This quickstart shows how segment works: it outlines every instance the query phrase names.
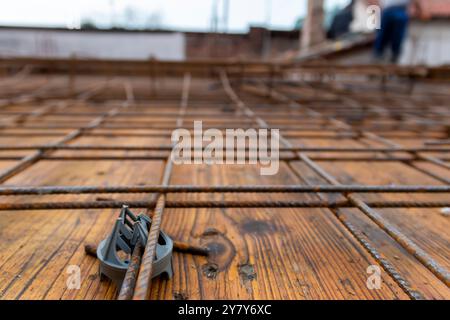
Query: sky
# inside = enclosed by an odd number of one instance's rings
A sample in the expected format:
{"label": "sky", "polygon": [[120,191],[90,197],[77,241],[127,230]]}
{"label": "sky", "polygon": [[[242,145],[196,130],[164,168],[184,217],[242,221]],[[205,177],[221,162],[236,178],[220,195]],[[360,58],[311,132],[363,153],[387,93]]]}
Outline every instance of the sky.
{"label": "sky", "polygon": [[[219,18],[218,30],[225,31],[224,25],[220,23],[222,15],[223,4],[225,0],[0,0],[0,25],[43,26],[52,26],[76,28],[86,21],[94,22],[98,27],[108,27],[112,25],[138,28],[149,27],[176,30],[191,30],[206,31],[211,30],[213,13],[213,3],[217,1]],[[247,31],[249,25],[268,25],[274,29],[292,29],[298,17],[305,14],[307,0],[229,0],[228,21],[226,31],[231,32]],[[345,5],[350,0],[326,0],[326,7],[330,8],[336,5]]]}

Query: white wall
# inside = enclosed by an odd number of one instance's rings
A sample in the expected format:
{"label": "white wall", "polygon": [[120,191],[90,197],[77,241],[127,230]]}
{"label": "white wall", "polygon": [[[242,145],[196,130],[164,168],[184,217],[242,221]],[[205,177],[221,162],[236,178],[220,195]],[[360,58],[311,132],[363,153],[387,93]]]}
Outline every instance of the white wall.
{"label": "white wall", "polygon": [[162,60],[185,60],[185,36],[181,33],[120,32],[74,31],[31,29],[0,29],[0,56],[62,58],[67,58],[73,55],[82,58],[115,59],[132,59],[140,60],[152,57]]}
{"label": "white wall", "polygon": [[426,22],[414,21],[410,24],[407,39],[404,45],[403,52],[401,60],[401,64],[423,64],[433,66],[446,64],[450,64],[450,20],[435,20]]}

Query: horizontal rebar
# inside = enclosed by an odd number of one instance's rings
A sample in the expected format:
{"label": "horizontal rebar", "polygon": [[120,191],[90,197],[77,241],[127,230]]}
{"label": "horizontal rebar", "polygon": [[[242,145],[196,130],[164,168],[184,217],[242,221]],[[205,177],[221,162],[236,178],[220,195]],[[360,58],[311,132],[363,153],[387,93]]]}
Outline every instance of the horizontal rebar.
{"label": "horizontal rebar", "polygon": [[[250,127],[248,119],[257,119],[258,126],[269,127],[260,116],[270,117],[270,127],[285,129],[284,138],[332,139],[335,146],[343,145],[338,139],[357,139],[356,143],[367,145],[375,139],[363,134],[366,129],[382,134],[382,138],[415,139],[434,139],[420,147],[397,147],[390,145],[384,147],[350,148],[283,146],[280,152],[302,152],[301,157],[297,154],[282,154],[279,160],[303,160],[309,170],[316,173],[315,178],[308,172],[299,177],[303,183],[307,180],[316,183],[320,177],[335,185],[285,185],[203,186],[187,185],[87,186],[0,186],[0,196],[75,194],[130,194],[149,193],[163,199],[159,217],[164,207],[171,208],[329,208],[370,254],[412,299],[423,298],[416,283],[408,284],[409,276],[403,277],[375,246],[371,245],[364,232],[357,230],[338,208],[357,208],[448,285],[448,273],[414,243],[404,236],[372,208],[437,208],[450,207],[450,202],[430,199],[422,201],[368,201],[360,199],[351,193],[410,193],[443,194],[444,200],[450,190],[450,185],[428,186],[393,186],[339,185],[338,180],[312,161],[400,161],[444,183],[448,181],[442,172],[416,166],[414,161],[426,162],[449,170],[448,157],[450,149],[446,104],[431,92],[429,96],[422,93],[416,101],[413,94],[407,104],[399,104],[394,99],[403,99],[406,95],[398,93],[380,96],[364,90],[354,84],[337,93],[330,90],[331,98],[326,91],[332,85],[310,84],[305,94],[290,92],[301,108],[292,112],[285,109],[289,103],[264,100],[251,99],[246,105],[231,89],[232,80],[225,79],[231,91],[224,87],[237,106],[233,107],[221,92],[196,92],[196,111],[183,112],[182,117],[186,122],[201,119],[208,123],[204,130],[218,122],[217,128],[232,129],[224,125]],[[162,90],[157,101],[151,101],[146,88],[137,101],[130,110],[145,111],[155,108],[155,112],[133,112],[124,107],[94,128],[83,129],[82,136],[97,137],[170,137],[172,129],[177,129],[175,123],[157,117],[179,118],[174,103],[179,96]],[[116,94],[108,90],[93,103],[83,103],[82,113],[67,113],[55,110],[49,113],[50,118],[41,118],[30,121],[26,116],[35,109],[33,102],[20,107],[30,107],[30,112],[5,112],[0,115],[17,115],[18,122],[12,118],[2,119],[1,137],[28,136],[66,136],[65,129],[74,128],[83,121],[80,117],[103,116],[102,107],[121,106]],[[19,146],[0,145],[0,151],[35,150],[40,155],[32,157],[16,156],[6,153],[0,160],[19,160],[29,163],[44,160],[56,161],[133,160],[166,160],[170,153],[113,153],[84,153],[80,152],[51,154],[55,150],[94,151],[171,151],[173,146],[113,145],[64,145],[30,144]],[[28,199],[12,199],[18,203],[0,203],[0,210],[30,210],[119,208],[125,203],[132,207],[155,209],[157,197],[143,198],[150,201],[126,201],[104,198],[75,202],[36,202],[47,200],[36,197]],[[226,201],[165,201],[165,195],[171,193],[301,193],[318,195],[323,200],[287,200],[263,201],[242,199]],[[124,284],[127,299],[131,298],[141,262],[140,257],[144,248],[134,254],[138,259],[131,264],[133,273]],[[347,73],[348,67],[337,68],[305,66],[298,69],[304,73]],[[146,270],[148,274],[143,280],[142,292],[149,293],[153,252],[149,251]],[[393,67],[374,67],[362,72],[384,75]],[[400,75],[428,73],[426,68],[414,72],[406,68],[393,72]],[[14,102],[15,90],[5,90],[5,97],[12,97],[8,103]],[[344,97],[358,98],[358,104],[350,104]],[[360,66],[350,69],[352,76],[361,72]],[[50,91],[48,97],[41,95],[43,100],[60,95]],[[224,74],[231,72],[238,74],[237,70],[224,70]],[[137,65],[133,70],[147,72]],[[335,193],[329,200],[324,193]],[[217,66],[211,65],[207,73],[211,72]],[[438,158],[427,153],[441,153]],[[242,79],[246,86],[253,83]],[[292,90],[299,84],[292,82]],[[255,106],[254,112],[246,106]],[[241,63],[231,63],[230,68]],[[258,150],[246,148],[233,150]],[[349,125],[343,127],[338,121]],[[138,128],[149,129],[136,132]]]}
{"label": "horizontal rebar", "polygon": [[[340,132],[336,134],[328,134],[325,130],[323,133],[315,134],[288,132],[283,134],[284,137],[297,138],[320,139],[350,139],[359,137],[358,133],[346,132]],[[114,133],[116,132],[85,132],[82,136],[97,137],[171,137],[172,132],[156,132],[152,133],[126,132]],[[38,136],[36,137],[59,136],[64,135],[64,132],[14,132],[10,130],[1,132],[0,136],[5,137]],[[383,133],[383,137],[399,139],[424,138],[438,138],[435,134],[430,135],[429,132],[408,132],[408,136],[397,133]]]}
{"label": "horizontal rebar", "polygon": [[[392,266],[389,262],[382,259],[380,259],[380,254],[373,247],[360,237],[360,234],[349,224],[344,224],[347,230],[353,234],[363,246],[371,255],[395,281],[406,294],[413,299],[421,298],[421,294],[412,289],[407,280],[400,275]],[[228,93],[230,97],[235,103],[240,108],[250,117],[253,117],[260,126],[267,128],[268,124],[262,119],[255,115],[253,111],[247,107],[243,101],[239,98],[230,86],[226,73],[222,73],[222,77],[224,88]],[[324,179],[332,185],[341,185],[337,179],[331,175],[304,153],[297,153],[306,166],[318,176]],[[348,128],[347,124],[333,118],[329,118],[329,120]],[[285,146],[291,147],[292,145],[289,141],[284,138],[280,137],[280,139]],[[342,193],[348,201],[351,201],[351,193]],[[281,101],[290,101],[290,99],[281,95]],[[274,96],[275,92],[271,87],[270,90],[271,96]],[[359,210],[361,208],[354,202],[352,202]],[[323,199],[324,197],[319,193],[319,197]],[[380,227],[384,230],[383,225],[379,224]],[[320,116],[322,116],[320,113],[313,111]],[[335,213],[336,209],[331,211]]]}
{"label": "horizontal rebar", "polygon": [[[167,160],[167,155],[156,154],[158,155],[122,155],[86,156],[71,155],[63,156],[42,156],[39,160],[56,161],[163,161]],[[396,156],[384,155],[382,156],[365,157],[361,156],[310,156],[309,159],[316,161],[343,162],[347,161],[376,162],[390,162],[397,161],[402,162],[423,161],[427,161],[427,160],[418,156],[401,156],[403,157]],[[284,161],[295,161],[299,160],[299,156],[295,155],[281,155],[275,160]],[[0,161],[14,161],[21,160],[23,156],[14,156],[0,156]],[[449,161],[450,158],[446,157],[439,157],[438,161]],[[242,159],[249,163],[250,158],[248,154]],[[276,161],[267,156],[266,161]],[[216,164],[221,165],[218,161]],[[225,162],[226,158],[222,160]],[[234,158],[236,161],[236,156]],[[193,156],[191,160],[193,161]]]}

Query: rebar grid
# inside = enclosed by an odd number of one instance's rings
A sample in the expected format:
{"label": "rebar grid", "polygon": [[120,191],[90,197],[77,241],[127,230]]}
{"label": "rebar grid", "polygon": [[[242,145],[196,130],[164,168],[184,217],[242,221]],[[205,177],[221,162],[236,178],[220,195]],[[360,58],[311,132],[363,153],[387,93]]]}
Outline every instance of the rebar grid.
{"label": "rebar grid", "polygon": [[[413,255],[425,266],[448,286],[450,285],[450,273],[432,258],[423,250],[410,240],[397,229],[391,225],[378,213],[356,195],[349,193],[342,195],[350,202],[388,234],[405,249]],[[225,72],[221,72],[221,77],[224,88],[230,98],[245,115],[253,119],[257,125],[263,128],[270,128],[266,121],[255,114],[238,96],[232,88]],[[395,280],[408,296],[413,299],[423,299],[422,295],[411,288],[407,281],[397,273],[391,264],[386,264],[387,261],[379,259],[380,255],[373,248],[365,247],[372,255]],[[300,152],[296,152],[301,160],[314,172],[319,176],[333,185],[342,185],[338,180],[313,161],[304,153]],[[275,92],[273,88],[269,88],[270,96],[292,104],[297,104],[295,102],[277,92]],[[360,235],[351,227],[344,223],[349,231],[356,237],[363,246],[365,242],[360,239]],[[349,125],[331,117],[326,117],[329,121],[343,127],[348,127]],[[280,140],[282,144],[288,147],[292,146],[291,142],[280,136]],[[434,158],[427,157],[421,159],[437,164]],[[368,133],[364,136],[381,139],[371,133]],[[308,110],[313,114],[320,116],[318,112],[314,110]],[[399,147],[397,144],[391,144],[395,147]]]}
{"label": "rebar grid", "polygon": [[[157,194],[156,202],[153,215],[152,216],[152,223],[149,232],[147,243],[143,255],[142,261],[136,281],[136,287],[134,288],[129,287],[131,292],[133,292],[132,298],[135,300],[144,300],[149,298],[150,288],[152,276],[153,263],[156,253],[156,246],[157,244],[161,226],[163,212],[166,205],[166,196],[163,192],[162,194]],[[191,78],[190,74],[186,74],[184,78],[183,87],[179,112],[179,116],[176,121],[176,127],[181,128],[183,124],[183,118],[186,112],[188,105]],[[166,186],[169,184],[172,172],[173,164],[170,154],[167,158],[162,179],[162,186]],[[120,296],[126,297],[130,295],[125,292],[121,289]],[[133,270],[129,269],[131,274]],[[173,147],[175,147],[175,142]]]}

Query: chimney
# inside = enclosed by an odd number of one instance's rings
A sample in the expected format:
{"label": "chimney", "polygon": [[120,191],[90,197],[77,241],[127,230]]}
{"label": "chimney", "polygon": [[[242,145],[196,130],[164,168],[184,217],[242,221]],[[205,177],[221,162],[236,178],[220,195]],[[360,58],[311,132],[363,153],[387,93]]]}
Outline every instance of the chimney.
{"label": "chimney", "polygon": [[325,37],[325,34],[323,26],[324,17],[323,0],[308,0],[308,4],[307,15],[305,20],[303,26],[301,34],[301,49],[306,50],[324,41]]}

